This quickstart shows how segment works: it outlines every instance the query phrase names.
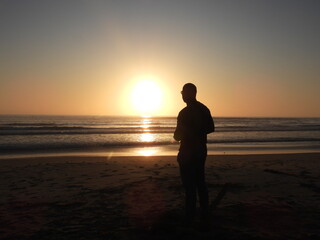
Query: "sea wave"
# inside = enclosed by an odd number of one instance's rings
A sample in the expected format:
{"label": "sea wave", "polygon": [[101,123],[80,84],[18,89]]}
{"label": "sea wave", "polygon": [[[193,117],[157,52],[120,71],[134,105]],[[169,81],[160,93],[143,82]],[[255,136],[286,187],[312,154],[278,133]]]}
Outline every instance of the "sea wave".
{"label": "sea wave", "polygon": [[[171,145],[176,145],[179,143],[173,141],[173,134],[176,124],[176,118],[152,118],[146,119],[127,117],[129,118],[99,117],[68,117],[64,116],[56,117],[36,117],[24,116],[16,117],[12,116],[0,117],[0,153],[4,153],[20,151],[33,151],[38,150],[42,151],[51,150],[94,149],[108,149],[116,147],[141,147]],[[222,144],[227,145],[247,144],[252,146],[267,143],[275,146],[285,143],[296,147],[296,143],[300,143],[307,148],[314,145],[320,149],[320,119],[308,119],[294,118],[290,119],[274,118],[215,118],[216,132],[208,136],[208,144],[211,146]]]}
{"label": "sea wave", "polygon": [[[41,126],[25,127],[20,125],[14,126],[0,126],[0,135],[4,136],[7,135],[50,135],[63,134],[67,135],[78,134],[130,134],[147,132],[150,133],[173,133],[176,127],[158,127],[160,126],[144,128],[146,127],[106,127],[102,128],[96,127],[81,127],[49,126],[50,125]],[[277,127],[269,127],[269,128],[261,126],[259,127],[239,126],[235,127],[216,127],[216,132],[273,132],[312,131],[320,131],[320,125],[302,125],[304,126],[285,127],[281,126]]]}
{"label": "sea wave", "polygon": [[[43,143],[39,142],[21,143],[14,143],[0,144],[0,153],[7,152],[27,150],[30,151],[34,150],[65,149],[91,149],[100,148],[127,147],[144,147],[168,145],[178,145],[178,142],[168,141],[161,141],[139,142],[132,142],[128,141],[118,142],[89,142],[91,141],[83,142],[51,142]],[[307,143],[314,144],[320,147],[320,139],[318,138],[276,138],[262,139],[251,138],[247,139],[209,139],[207,144],[245,144],[268,143],[276,144],[279,143],[294,143],[301,142]]]}

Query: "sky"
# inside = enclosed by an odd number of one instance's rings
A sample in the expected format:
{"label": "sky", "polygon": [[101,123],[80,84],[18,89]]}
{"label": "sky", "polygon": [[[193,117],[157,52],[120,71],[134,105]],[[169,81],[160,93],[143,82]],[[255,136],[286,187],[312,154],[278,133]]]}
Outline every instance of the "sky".
{"label": "sky", "polygon": [[137,106],[133,106],[132,92],[140,82],[148,79],[155,82],[161,92],[161,105],[151,114],[165,116],[176,116],[185,105],[180,94],[183,84],[190,82],[194,83],[198,89],[197,99],[209,107],[213,116],[266,117],[320,117],[320,23],[320,1],[316,0],[206,0],[180,0],[126,0],[105,1],[91,0],[64,1],[30,0],[0,0],[0,114],[46,114],[69,115],[138,115],[142,113]]}

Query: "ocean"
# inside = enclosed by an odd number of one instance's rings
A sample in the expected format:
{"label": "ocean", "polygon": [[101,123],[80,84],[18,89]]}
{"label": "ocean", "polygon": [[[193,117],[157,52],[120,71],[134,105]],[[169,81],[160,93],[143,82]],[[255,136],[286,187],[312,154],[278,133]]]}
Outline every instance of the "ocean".
{"label": "ocean", "polygon": [[[132,155],[176,155],[179,147],[178,143],[173,140],[173,134],[176,124],[176,117],[118,117],[96,116],[26,116],[0,115],[0,158],[21,156],[76,153],[82,154],[99,153],[109,155],[127,156]],[[320,118],[228,118],[214,117],[216,131],[208,136],[208,154],[244,154],[286,152],[320,152]]]}

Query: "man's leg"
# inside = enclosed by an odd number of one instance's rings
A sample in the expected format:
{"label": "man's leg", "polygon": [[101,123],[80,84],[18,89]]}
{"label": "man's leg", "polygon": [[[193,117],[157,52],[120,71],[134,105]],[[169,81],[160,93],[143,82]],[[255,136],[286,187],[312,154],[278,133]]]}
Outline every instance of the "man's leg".
{"label": "man's leg", "polygon": [[196,179],[198,192],[200,206],[201,212],[201,216],[203,219],[207,219],[209,216],[209,202],[208,191],[207,186],[205,180],[205,157],[198,162],[197,169],[197,181]]}
{"label": "man's leg", "polygon": [[180,168],[180,173],[183,185],[185,189],[185,203],[186,217],[188,222],[190,223],[194,222],[196,213],[196,196],[197,192],[196,179],[194,165],[189,162],[185,162],[181,161],[179,164]]}

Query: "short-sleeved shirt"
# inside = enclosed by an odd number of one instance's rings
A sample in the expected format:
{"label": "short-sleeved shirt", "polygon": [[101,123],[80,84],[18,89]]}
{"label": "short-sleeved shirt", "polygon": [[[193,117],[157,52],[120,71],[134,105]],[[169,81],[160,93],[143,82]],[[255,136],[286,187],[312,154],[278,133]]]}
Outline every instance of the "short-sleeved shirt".
{"label": "short-sleeved shirt", "polygon": [[188,103],[188,105],[180,111],[177,120],[177,126],[174,135],[174,140],[180,141],[180,146],[179,153],[189,153],[191,154],[196,153],[205,153],[206,155],[207,149],[206,145],[207,141],[207,134],[208,134],[214,131],[214,123],[209,109],[203,104],[197,101],[193,101],[195,102]]}

